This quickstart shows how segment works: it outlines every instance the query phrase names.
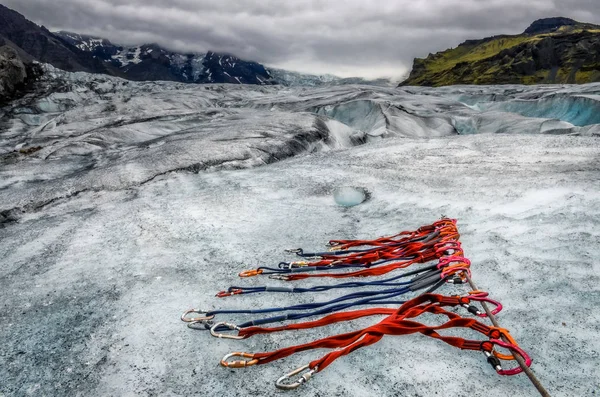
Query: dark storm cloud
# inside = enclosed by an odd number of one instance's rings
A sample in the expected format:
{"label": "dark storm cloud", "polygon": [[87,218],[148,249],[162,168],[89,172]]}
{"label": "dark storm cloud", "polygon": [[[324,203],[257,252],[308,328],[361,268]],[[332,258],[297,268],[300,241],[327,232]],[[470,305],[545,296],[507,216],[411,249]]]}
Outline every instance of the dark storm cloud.
{"label": "dark storm cloud", "polygon": [[553,0],[444,0],[382,1],[352,0],[348,1],[316,0],[231,0],[227,1],[197,0],[4,0],[3,4],[20,12],[30,19],[53,30],[61,29],[105,37],[116,43],[131,44],[154,42],[175,50],[194,51],[212,50],[231,53],[264,63],[304,71],[364,76],[399,75],[407,72],[414,58],[455,46],[466,39],[479,38],[496,34],[512,34],[521,32],[535,19],[553,16],[566,16],[582,21],[600,24],[600,0]]}

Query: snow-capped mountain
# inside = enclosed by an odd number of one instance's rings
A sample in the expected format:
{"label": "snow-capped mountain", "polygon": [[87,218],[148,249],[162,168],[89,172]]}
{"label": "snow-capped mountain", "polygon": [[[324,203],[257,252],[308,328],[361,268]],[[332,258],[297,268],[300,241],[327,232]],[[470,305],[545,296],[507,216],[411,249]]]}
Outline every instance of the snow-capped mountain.
{"label": "snow-capped mountain", "polygon": [[54,34],[81,50],[86,52],[118,69],[124,77],[133,80],[162,80],[192,83],[221,83],[266,85],[276,83],[264,66],[256,62],[243,60],[231,55],[215,53],[210,51],[206,53],[180,53],[167,50],[156,44],[146,44],[138,46],[123,46],[111,43],[109,40],[70,32],[61,31]]}
{"label": "snow-capped mountain", "polygon": [[344,78],[329,74],[318,75],[301,73],[277,68],[269,68],[255,62],[242,60],[234,56],[212,52],[202,53],[180,53],[167,50],[155,44],[148,44],[137,46],[123,46],[112,43],[106,39],[64,31],[54,32],[54,34],[81,50],[91,54],[95,58],[101,59],[122,72],[124,77],[133,80],[163,80],[193,83],[222,83],[245,84],[279,84],[287,86],[312,86],[358,84],[384,86],[393,86],[392,82],[388,79],[369,80],[361,78]]}
{"label": "snow-capped mountain", "polygon": [[105,39],[97,38],[92,36],[82,35],[76,33],[68,32],[55,32],[55,34],[62,38],[70,44],[75,46],[81,50],[85,51],[92,52],[97,49],[115,49],[118,48],[109,41]]}
{"label": "snow-capped mountain", "polygon": [[108,40],[70,32],[55,32],[54,34],[70,44],[87,53],[92,53],[94,57],[103,60],[107,60],[111,59],[111,56],[115,55],[124,48],[113,45],[109,40]]}
{"label": "snow-capped mountain", "polygon": [[191,83],[219,83],[300,86],[341,85],[345,84],[390,85],[389,81],[383,79],[371,81],[359,78],[342,78],[331,75],[313,75],[266,67],[257,62],[242,60],[232,55],[211,52],[203,53],[180,53],[168,50],[155,44],[147,44],[135,46],[126,46],[112,43],[107,39],[65,31],[52,32],[33,23],[17,12],[0,5],[0,46],[7,45],[14,49],[27,66],[33,61],[47,63],[67,71],[80,71],[106,74],[138,81],[154,81],[161,80]]}

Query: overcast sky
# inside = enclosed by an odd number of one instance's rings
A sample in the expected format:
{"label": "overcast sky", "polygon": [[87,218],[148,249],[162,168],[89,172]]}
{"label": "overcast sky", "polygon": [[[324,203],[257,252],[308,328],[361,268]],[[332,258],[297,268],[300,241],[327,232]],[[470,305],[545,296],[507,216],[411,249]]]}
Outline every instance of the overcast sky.
{"label": "overcast sky", "polygon": [[553,16],[566,16],[580,21],[600,24],[600,0],[365,0],[77,0],[0,0],[3,4],[24,14],[27,18],[52,30],[67,30],[101,36],[120,44],[139,44],[153,42],[174,50],[225,52],[273,66],[311,73],[330,73],[342,76],[399,77],[410,71],[413,59],[457,45],[466,39],[481,38],[496,34],[513,34],[522,32],[534,19]]}

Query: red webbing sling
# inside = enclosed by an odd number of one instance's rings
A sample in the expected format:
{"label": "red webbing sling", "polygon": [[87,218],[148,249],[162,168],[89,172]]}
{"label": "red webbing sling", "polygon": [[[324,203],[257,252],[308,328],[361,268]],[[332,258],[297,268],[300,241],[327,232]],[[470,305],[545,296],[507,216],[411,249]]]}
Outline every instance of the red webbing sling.
{"label": "red webbing sling", "polygon": [[[448,297],[436,294],[424,294],[407,302],[378,323],[364,329],[320,339],[309,343],[285,348],[272,352],[251,354],[245,353],[233,353],[225,357],[221,362],[223,366],[235,368],[268,363],[294,354],[298,352],[321,348],[337,349],[310,363],[307,367],[316,372],[321,371],[338,358],[360,348],[376,343],[385,335],[405,335],[418,333],[441,340],[451,345],[464,350],[478,350],[491,354],[494,350],[494,345],[498,345],[516,350],[530,363],[529,357],[514,343],[509,344],[499,341],[498,338],[509,335],[506,330],[490,327],[472,318],[465,318],[444,309],[443,306],[469,305],[471,297]],[[240,330],[240,336],[248,337],[253,334],[275,332],[284,330],[310,328],[372,315],[389,313],[388,309],[379,308],[348,312],[337,313],[316,321],[273,328],[250,327]],[[468,328],[478,332],[490,339],[483,341],[441,335],[437,331],[452,328]],[[407,319],[417,317],[424,313],[445,315],[450,320],[438,326],[429,326]],[[521,368],[506,370],[499,369],[499,364],[494,361],[497,372],[502,375],[512,375],[522,372]],[[239,356],[252,360],[227,362],[225,359]]]}

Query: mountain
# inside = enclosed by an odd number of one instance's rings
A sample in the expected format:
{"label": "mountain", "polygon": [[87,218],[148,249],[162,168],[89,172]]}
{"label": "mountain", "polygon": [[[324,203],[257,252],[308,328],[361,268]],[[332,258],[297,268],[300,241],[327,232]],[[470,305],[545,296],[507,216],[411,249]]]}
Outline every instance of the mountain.
{"label": "mountain", "polygon": [[256,62],[242,60],[231,55],[209,52],[201,54],[179,53],[167,50],[155,44],[128,47],[116,45],[105,39],[68,32],[52,33],[45,28],[28,20],[22,15],[0,4],[0,47],[7,45],[15,50],[20,60],[27,64],[36,61],[50,64],[65,71],[81,71],[107,74],[134,80],[165,80],[192,83],[274,84],[273,80],[263,65]]}
{"label": "mountain", "polygon": [[52,65],[67,71],[82,71],[98,73],[111,73],[110,69],[100,60],[90,56],[85,52],[49,32],[45,27],[41,27],[30,21],[20,14],[0,4],[0,45],[7,45],[16,50],[20,58],[28,63],[34,60]]}
{"label": "mountain", "polygon": [[169,50],[155,44],[128,46],[112,43],[107,39],[65,31],[52,32],[28,20],[22,15],[0,4],[0,47],[7,45],[13,48],[26,66],[33,61],[48,63],[62,70],[101,73],[124,78],[135,81],[172,81],[188,83],[218,83],[299,86],[310,86],[355,84],[385,86],[393,85],[389,79],[369,80],[357,77],[353,78],[343,78],[331,75],[318,75],[306,74],[266,67],[256,62],[243,60],[232,55],[209,51],[205,53],[182,53]]}
{"label": "mountain", "polygon": [[233,56],[211,52],[183,54],[166,50],[155,44],[128,47],[114,44],[106,39],[64,31],[54,32],[54,34],[70,44],[110,64],[121,71],[125,77],[131,80],[160,80],[177,81],[189,83],[210,83],[257,84],[261,85],[272,84],[278,84],[288,86],[314,86],[356,84],[386,86],[390,86],[392,82],[388,79],[369,80],[361,78],[343,78],[329,74],[319,75],[307,74],[275,68],[268,68],[256,62],[245,61]]}
{"label": "mountain", "polygon": [[314,86],[356,84],[386,86],[392,85],[389,79],[381,79],[369,80],[357,77],[351,78],[343,78],[329,74],[319,75],[307,74],[275,68],[268,68],[258,63],[242,60],[234,56],[212,52],[202,53],[190,53],[186,54],[169,51],[155,44],[149,44],[138,46],[125,46],[114,44],[107,40],[102,38],[63,31],[53,33],[75,47],[90,54],[94,57],[100,59],[121,71],[124,77],[133,80],[164,80],[191,83],[211,83],[256,84],[260,85],[277,84],[288,86]]}
{"label": "mountain", "polygon": [[137,46],[125,46],[113,44],[106,39],[69,32],[61,31],[53,34],[94,58],[99,59],[120,71],[125,78],[136,81],[149,80],[163,80],[190,83],[221,83],[244,84],[274,84],[273,80],[263,65],[256,62],[242,60],[234,56],[212,52],[202,53],[179,53],[167,50],[156,44],[148,44]]}
{"label": "mountain", "polygon": [[455,48],[429,55],[425,59],[415,58],[410,77],[400,85],[440,86],[458,84],[532,84],[555,83],[586,83],[600,81],[600,26],[576,21],[566,18],[559,17],[536,20],[520,35],[500,35],[478,40],[467,40]]}

